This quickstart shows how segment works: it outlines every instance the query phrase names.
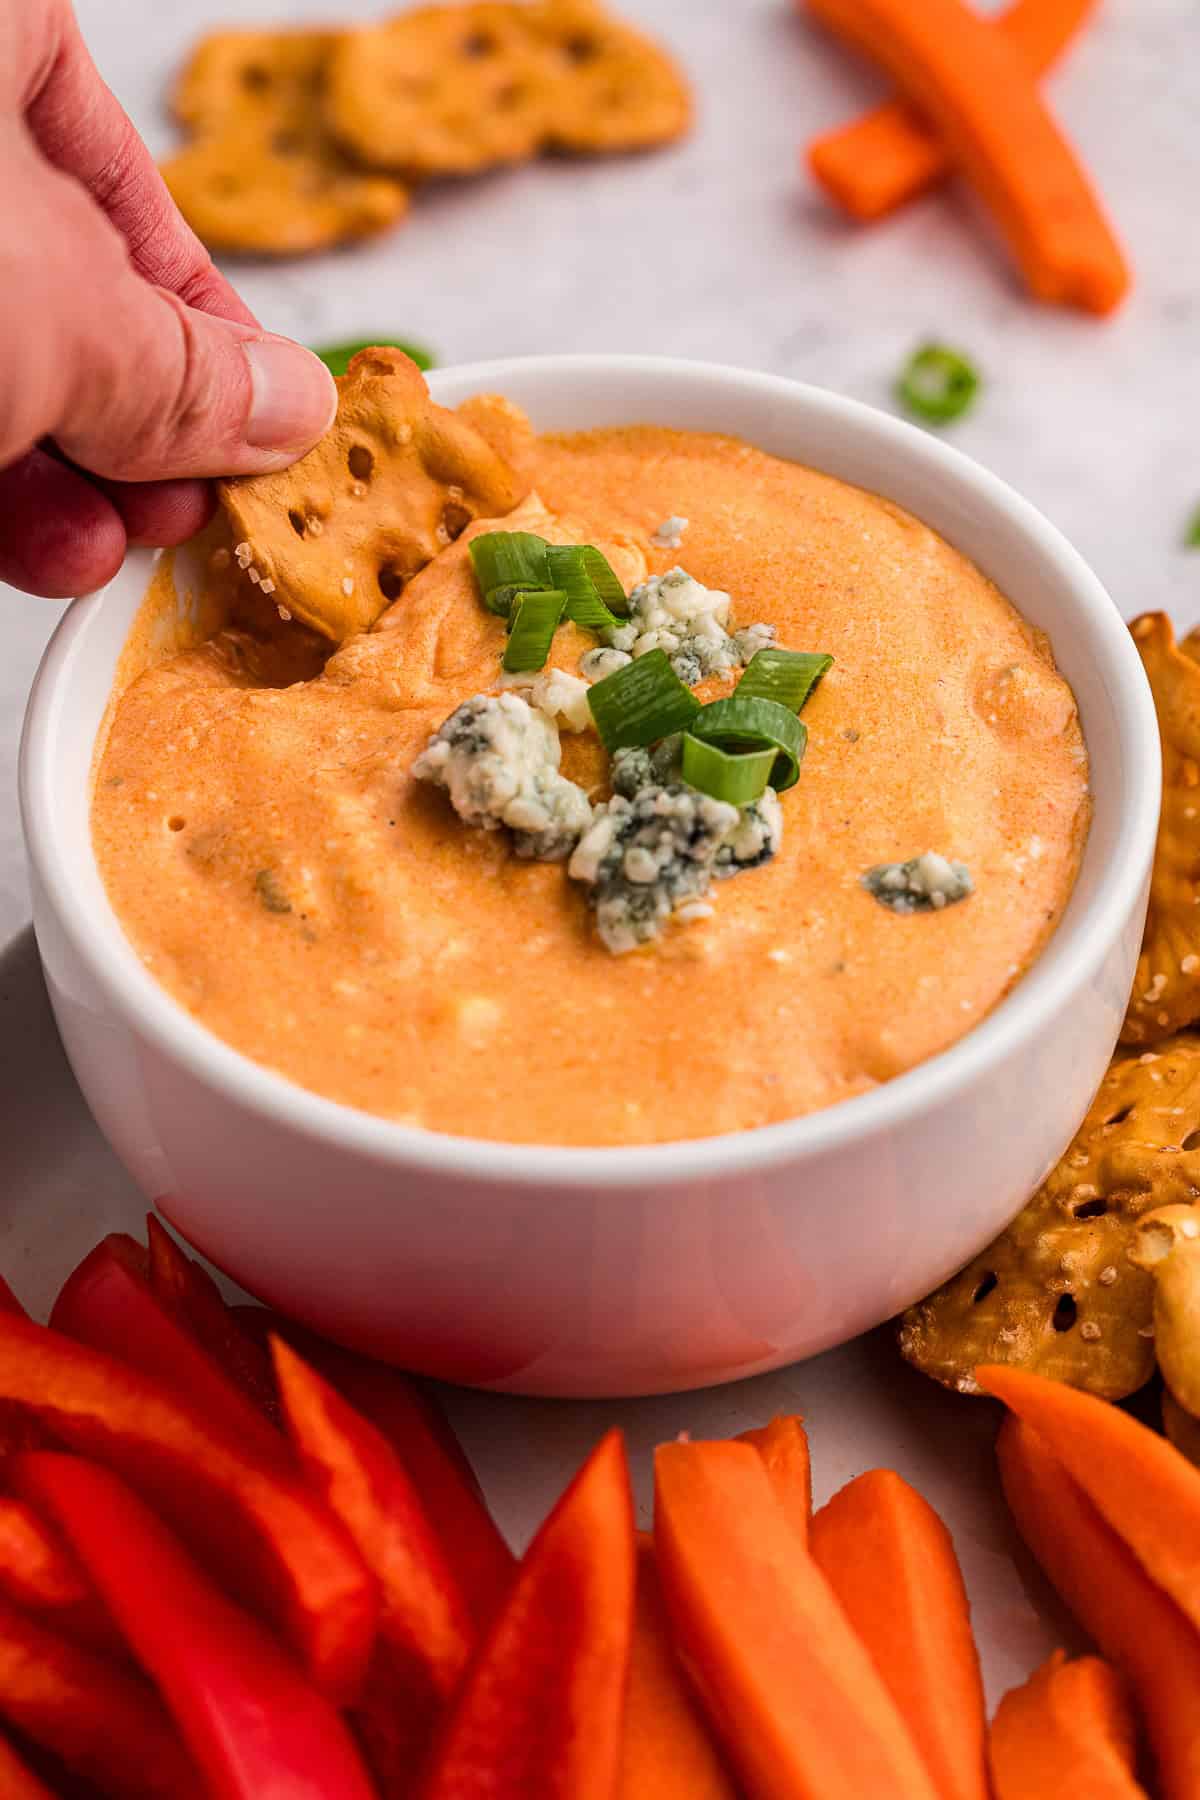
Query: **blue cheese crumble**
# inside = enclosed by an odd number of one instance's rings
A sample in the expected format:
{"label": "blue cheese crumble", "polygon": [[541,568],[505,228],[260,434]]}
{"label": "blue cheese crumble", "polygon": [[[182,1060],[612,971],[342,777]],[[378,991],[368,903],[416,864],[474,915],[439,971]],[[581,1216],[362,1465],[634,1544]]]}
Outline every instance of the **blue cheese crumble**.
{"label": "blue cheese crumble", "polygon": [[682,538],[689,525],[689,518],[679,515],[671,515],[656,527],[649,540],[652,546],[659,548],[680,549],[682,542]]}
{"label": "blue cheese crumble", "polygon": [[587,698],[588,682],[561,669],[548,668],[537,672],[502,672],[497,685],[502,689],[519,692],[536,709],[548,715],[559,728],[578,733],[590,729],[592,718]]}
{"label": "blue cheese crumble", "polygon": [[622,751],[613,759],[614,796],[596,809],[592,825],[579,841],[568,865],[568,876],[586,886],[601,940],[612,953],[623,954],[657,938],[672,916],[685,923],[712,914],[709,898],[712,882],[760,865],[776,853],[782,836],[782,811],[773,789],[742,810],[677,782],[664,783],[663,747],[656,751]]}
{"label": "blue cheese crumble", "polygon": [[615,648],[602,646],[583,653],[579,664],[581,675],[588,684],[594,684],[612,674],[632,661],[631,653]]}
{"label": "blue cheese crumble", "polygon": [[[775,641],[775,627],[757,623],[734,635],[729,629],[731,598],[727,592],[707,588],[678,566],[639,585],[630,593],[628,618],[605,634],[606,648],[636,658],[656,649],[665,650],[678,677],[690,686],[710,675],[731,671],[746,664],[755,650]],[[599,673],[588,676],[599,680]]]}
{"label": "blue cheese crumble", "polygon": [[879,865],[868,870],[861,878],[863,886],[882,904],[899,914],[938,910],[964,899],[974,891],[972,878],[966,866],[950,860],[936,852],[928,851],[904,862]]}
{"label": "blue cheese crumble", "polygon": [[566,860],[590,825],[593,811],[583,790],[560,773],[561,745],[554,721],[517,694],[508,692],[497,695],[478,695],[462,703],[443,723],[413,765],[413,776],[444,788],[457,815],[468,825],[487,830],[510,829],[517,857],[549,862]]}

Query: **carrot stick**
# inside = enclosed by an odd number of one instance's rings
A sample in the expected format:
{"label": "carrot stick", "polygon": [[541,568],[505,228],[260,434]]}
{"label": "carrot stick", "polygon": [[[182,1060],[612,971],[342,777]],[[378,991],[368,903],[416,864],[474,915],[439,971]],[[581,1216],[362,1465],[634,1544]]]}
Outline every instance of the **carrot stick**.
{"label": "carrot stick", "polygon": [[[952,163],[938,137],[902,100],[888,101],[852,122],[820,136],[807,147],[807,158],[813,174],[835,201],[856,218],[867,223],[882,217],[939,183],[951,170]],[[1096,0],[1012,0],[1006,11],[988,21],[1009,38],[1027,66],[1039,75],[1056,60],[1095,5]]]}
{"label": "carrot stick", "polygon": [[427,1765],[412,1791],[421,1800],[613,1800],[621,1754],[621,1737],[635,1604],[636,1552],[632,1497],[622,1435],[614,1429],[603,1438],[561,1497],[528,1548],[490,1632],[468,1670]]}
{"label": "carrot stick", "polygon": [[762,1458],[778,1500],[802,1542],[807,1543],[812,1511],[812,1489],[809,1444],[800,1415],[781,1415],[771,1420],[767,1426],[743,1432],[737,1441],[753,1446]]}
{"label": "carrot stick", "polygon": [[960,0],[807,0],[815,16],[892,75],[908,100],[929,119],[956,165],[965,173],[993,214],[1032,292],[1041,299],[1105,314],[1114,310],[1128,291],[1129,275],[1123,256],[1078,159],[1041,99],[1033,75],[1010,40]]}
{"label": "carrot stick", "polygon": [[811,1553],[866,1648],[908,1727],[942,1800],[989,1800],[985,1754],[986,1718],[979,1658],[972,1633],[966,1592],[950,1534],[930,1505],[896,1473],[875,1469],[853,1480],[816,1513],[811,1526]]}
{"label": "carrot stick", "polygon": [[735,1800],[735,1791],[699,1714],[673,1649],[650,1534],[639,1534],[636,1607],[623,1730],[621,1762],[615,1800]]}
{"label": "carrot stick", "polygon": [[677,1644],[737,1773],[754,1800],[861,1800],[864,1795],[888,1795],[891,1800],[934,1800],[935,1791],[904,1723],[859,1639],[777,1501],[761,1458],[747,1444],[671,1443],[656,1451],[655,1545],[660,1577]]}
{"label": "carrot stick", "polygon": [[1013,1366],[987,1365],[975,1371],[980,1386],[997,1397],[1039,1433],[1115,1533],[1120,1536],[1154,1582],[1175,1600],[1194,1626],[1200,1627],[1200,1472],[1168,1442],[1110,1403]]}
{"label": "carrot stick", "polygon": [[1009,1416],[1000,1430],[997,1451],[1004,1492],[1019,1532],[1068,1607],[1101,1650],[1129,1680],[1142,1714],[1157,1770],[1159,1800],[1193,1800],[1200,1791],[1200,1637],[1174,1603],[1156,1586],[1031,1425]]}
{"label": "carrot stick", "polygon": [[1061,1800],[1064,1791],[1087,1795],[1089,1800],[1147,1800],[1136,1778],[1136,1724],[1124,1682],[1112,1667],[1097,1657],[1084,1657],[1071,1663],[1060,1649],[1028,1681],[1003,1696],[988,1741],[994,1800]]}

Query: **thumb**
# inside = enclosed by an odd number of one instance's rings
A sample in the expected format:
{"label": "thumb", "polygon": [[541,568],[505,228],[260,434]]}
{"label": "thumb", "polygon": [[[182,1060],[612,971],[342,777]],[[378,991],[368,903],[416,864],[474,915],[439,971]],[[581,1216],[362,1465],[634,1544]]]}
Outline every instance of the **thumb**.
{"label": "thumb", "polygon": [[28,395],[30,441],[49,433],[72,462],[98,475],[125,482],[266,472],[285,467],[309,448],[331,424],[337,402],[334,381],[320,361],[301,346],[247,324],[194,309],[169,290],[149,284],[132,268],[122,239],[74,182],[42,167],[38,185],[52,188],[41,217],[43,254],[37,279],[26,292],[27,326],[8,342],[50,348],[26,357],[15,387]]}
{"label": "thumb", "polygon": [[261,473],[284,468],[310,448],[332,423],[338,400],[332,376],[312,353],[286,338],[256,331],[190,308],[166,290],[143,288],[117,315],[124,325],[119,342],[85,345],[70,404],[52,435],[70,460],[96,474],[125,482]]}

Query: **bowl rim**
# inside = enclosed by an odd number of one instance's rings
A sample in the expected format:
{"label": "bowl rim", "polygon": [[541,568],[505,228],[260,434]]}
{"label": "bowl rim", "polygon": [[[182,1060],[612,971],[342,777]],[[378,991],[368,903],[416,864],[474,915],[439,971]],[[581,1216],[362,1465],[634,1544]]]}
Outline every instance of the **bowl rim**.
{"label": "bowl rim", "polygon": [[944,440],[865,403],[793,379],[706,361],[657,356],[572,354],[500,358],[435,370],[430,385],[495,390],[531,370],[567,381],[575,376],[628,374],[715,383],[783,401],[873,435],[886,447],[972,484],[977,500],[1027,536],[1084,603],[1095,657],[1109,670],[1120,757],[1130,792],[1113,855],[1085,909],[1072,922],[1063,921],[1019,983],[996,1007],[948,1048],[876,1088],[801,1117],[709,1137],[639,1145],[559,1146],[453,1136],[389,1120],[319,1095],[238,1051],[189,1014],[145,968],[110,907],[102,917],[70,904],[72,849],[61,832],[50,779],[57,714],[77,637],[109,588],[76,600],[61,619],[41,660],[29,698],[20,748],[19,785],[27,852],[59,927],[118,1016],[192,1077],[241,1108],[252,1108],[290,1131],[400,1170],[507,1185],[618,1190],[716,1179],[825,1155],[850,1142],[868,1140],[944,1105],[1033,1039],[1098,967],[1141,899],[1157,831],[1161,777],[1156,716],[1148,682],[1125,622],[1101,581],[1060,531],[1008,484]]}

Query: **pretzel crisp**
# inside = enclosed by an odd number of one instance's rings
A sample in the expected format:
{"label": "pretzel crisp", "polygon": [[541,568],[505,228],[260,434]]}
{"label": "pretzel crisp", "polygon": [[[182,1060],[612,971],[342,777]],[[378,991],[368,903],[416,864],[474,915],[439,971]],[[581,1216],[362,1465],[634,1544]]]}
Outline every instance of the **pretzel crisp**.
{"label": "pretzel crisp", "polygon": [[163,175],[186,218],[209,247],[236,253],[283,255],[310,252],[379,232],[398,222],[408,208],[408,190],[394,178],[357,169],[337,145],[325,124],[322,97],[337,33],[236,31],[213,34],[198,45],[175,88],[174,107],[177,117],[193,134],[192,141],[163,165]]}
{"label": "pretzel crisp", "polygon": [[474,427],[454,413],[433,404],[418,368],[397,349],[375,348],[356,355],[339,384],[339,409],[332,428],[310,453],[284,472],[225,481],[218,489],[232,528],[236,559],[252,580],[285,611],[336,642],[369,628],[410,579],[477,517],[502,517],[528,488]]}
{"label": "pretzel crisp", "polygon": [[1163,1379],[1180,1406],[1194,1418],[1200,1416],[1200,1208],[1179,1203],[1156,1209],[1139,1220],[1129,1252],[1131,1262],[1152,1274],[1154,1281],[1154,1334],[1157,1360]]}
{"label": "pretzel crisp", "polygon": [[1128,1044],[1149,1044],[1200,1020],[1200,671],[1194,638],[1177,645],[1170,621],[1164,614],[1146,614],[1130,625],[1154,693],[1162,743],[1163,797],[1146,929],[1122,1037]]}
{"label": "pretzel crisp", "polygon": [[1153,1277],[1128,1259],[1135,1227],[1141,1215],[1171,1203],[1189,1205],[1200,1196],[1200,1036],[1186,1033],[1145,1052],[1119,1051],[1071,1147],[1011,1226],[961,1272],[902,1317],[899,1336],[903,1355],[927,1374],[962,1393],[978,1393],[972,1371],[981,1362],[1011,1362],[1114,1400],[1141,1388],[1154,1371]]}
{"label": "pretzel crisp", "polygon": [[1185,1411],[1168,1388],[1164,1384],[1161,1401],[1162,1419],[1164,1434],[1177,1450],[1196,1466],[1200,1468],[1200,1420]]}
{"label": "pretzel crisp", "polygon": [[411,177],[464,174],[529,158],[543,148],[595,154],[649,148],[682,136],[691,120],[688,84],[670,57],[655,43],[610,16],[595,0],[483,0],[479,3],[423,6],[401,13],[381,26],[343,35],[331,58],[328,112],[335,134],[361,164]]}

